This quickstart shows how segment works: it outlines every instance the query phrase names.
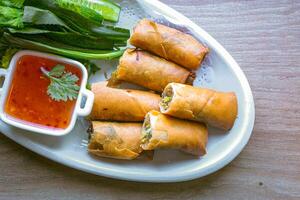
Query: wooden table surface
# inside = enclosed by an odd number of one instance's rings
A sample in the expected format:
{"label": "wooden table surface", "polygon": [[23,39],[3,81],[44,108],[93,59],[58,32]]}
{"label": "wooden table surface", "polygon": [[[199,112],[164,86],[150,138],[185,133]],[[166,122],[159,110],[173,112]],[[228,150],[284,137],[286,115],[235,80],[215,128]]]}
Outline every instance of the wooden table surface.
{"label": "wooden table surface", "polygon": [[253,134],[247,146],[236,159],[220,171],[201,179],[182,183],[162,184],[139,183],[122,181],[99,177],[71,169],[43,158],[20,146],[4,136],[0,135],[0,199],[39,199],[93,199],[133,199],[176,199],[180,200],[205,199],[247,199],[251,200],[262,199],[300,199],[300,1],[292,0],[280,1],[276,0],[268,1],[200,0],[162,0],[167,4],[186,15],[212,35],[227,49],[240,65],[249,80],[254,96],[256,108],[256,120]]}

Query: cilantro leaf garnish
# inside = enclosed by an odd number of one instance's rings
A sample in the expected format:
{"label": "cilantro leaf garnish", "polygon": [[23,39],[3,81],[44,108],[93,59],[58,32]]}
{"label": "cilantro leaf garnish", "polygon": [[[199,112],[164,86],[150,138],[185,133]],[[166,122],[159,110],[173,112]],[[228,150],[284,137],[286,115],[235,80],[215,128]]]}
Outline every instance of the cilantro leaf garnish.
{"label": "cilantro leaf garnish", "polygon": [[49,74],[50,76],[59,77],[63,75],[65,68],[65,66],[58,64],[49,72]]}
{"label": "cilantro leaf garnish", "polygon": [[43,74],[50,79],[50,83],[47,89],[47,93],[53,100],[57,101],[61,101],[74,100],[77,98],[80,87],[75,83],[80,79],[78,77],[70,72],[65,72],[65,66],[61,65],[57,65],[50,71],[48,71],[43,67],[40,68]]}

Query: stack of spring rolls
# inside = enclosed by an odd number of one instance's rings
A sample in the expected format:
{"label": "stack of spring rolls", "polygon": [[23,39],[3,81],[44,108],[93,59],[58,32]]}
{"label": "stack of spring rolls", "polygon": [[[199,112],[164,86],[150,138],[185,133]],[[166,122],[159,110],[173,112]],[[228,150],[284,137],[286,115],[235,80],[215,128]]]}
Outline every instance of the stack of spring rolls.
{"label": "stack of spring rolls", "polygon": [[[209,89],[192,87],[196,75],[192,70],[198,69],[209,50],[192,36],[177,30],[143,18],[135,27],[130,39],[130,43],[139,49],[127,49],[120,59],[118,67],[109,81],[92,84],[92,91],[95,95],[94,106],[89,117],[91,121],[90,138],[88,150],[92,155],[121,159],[136,159],[141,153],[161,149],[176,149],[197,156],[202,156],[206,154],[206,147],[208,134],[207,125],[213,126],[225,130],[231,129],[237,116],[237,99],[234,92],[220,92]],[[145,91],[114,88],[122,82],[129,82],[151,90]]]}

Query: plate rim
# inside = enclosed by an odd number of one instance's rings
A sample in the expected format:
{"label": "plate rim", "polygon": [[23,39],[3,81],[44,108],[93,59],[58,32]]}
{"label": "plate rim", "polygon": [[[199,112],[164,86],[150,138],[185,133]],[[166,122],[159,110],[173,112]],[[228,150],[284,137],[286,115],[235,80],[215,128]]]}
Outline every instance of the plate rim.
{"label": "plate rim", "polygon": [[3,127],[0,123],[0,128],[2,133],[19,144],[40,155],[56,162],[75,169],[93,174],[111,178],[130,181],[147,182],[181,182],[203,177],[215,172],[227,165],[235,158],[239,155],[249,141],[254,126],[255,116],[255,109],[253,97],[251,89],[247,79],[244,73],[237,63],[224,47],[205,31],[200,27],[182,14],[158,0],[136,0],[139,2],[143,1],[143,2],[156,8],[159,12],[164,13],[185,23],[196,32],[202,35],[211,44],[218,55],[224,58],[224,62],[232,69],[241,84],[242,90],[246,99],[245,110],[245,114],[248,118],[246,123],[241,127],[241,130],[243,137],[233,145],[222,158],[204,169],[197,169],[187,170],[183,173],[165,177],[147,176],[143,174],[131,173],[118,170],[109,169],[105,168],[101,170],[91,167],[87,163],[83,164],[75,158],[64,156],[59,156],[45,148],[40,147],[39,144],[28,141],[21,140],[15,135],[4,133]]}

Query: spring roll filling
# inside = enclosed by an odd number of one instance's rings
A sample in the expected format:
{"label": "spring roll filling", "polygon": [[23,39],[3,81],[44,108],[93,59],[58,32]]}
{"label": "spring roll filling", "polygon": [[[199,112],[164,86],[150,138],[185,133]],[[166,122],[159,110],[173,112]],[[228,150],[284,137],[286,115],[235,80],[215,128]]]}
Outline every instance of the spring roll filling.
{"label": "spring roll filling", "polygon": [[86,132],[87,132],[88,136],[89,141],[90,140],[92,135],[94,131],[93,125],[91,121],[88,121],[89,125],[89,126]]}
{"label": "spring roll filling", "polygon": [[173,98],[173,91],[171,87],[167,87],[169,88],[166,88],[162,95],[162,99],[160,103],[160,104],[164,110],[167,110],[169,107],[169,105]]}
{"label": "spring roll filling", "polygon": [[150,121],[150,117],[147,115],[145,119],[145,121],[143,125],[142,132],[142,139],[141,143],[144,144],[148,142],[149,142],[149,141],[152,137],[152,131]]}
{"label": "spring roll filling", "polygon": [[89,147],[91,150],[98,151],[103,151],[104,149],[103,144],[99,143],[92,143],[94,144],[90,144]]}

